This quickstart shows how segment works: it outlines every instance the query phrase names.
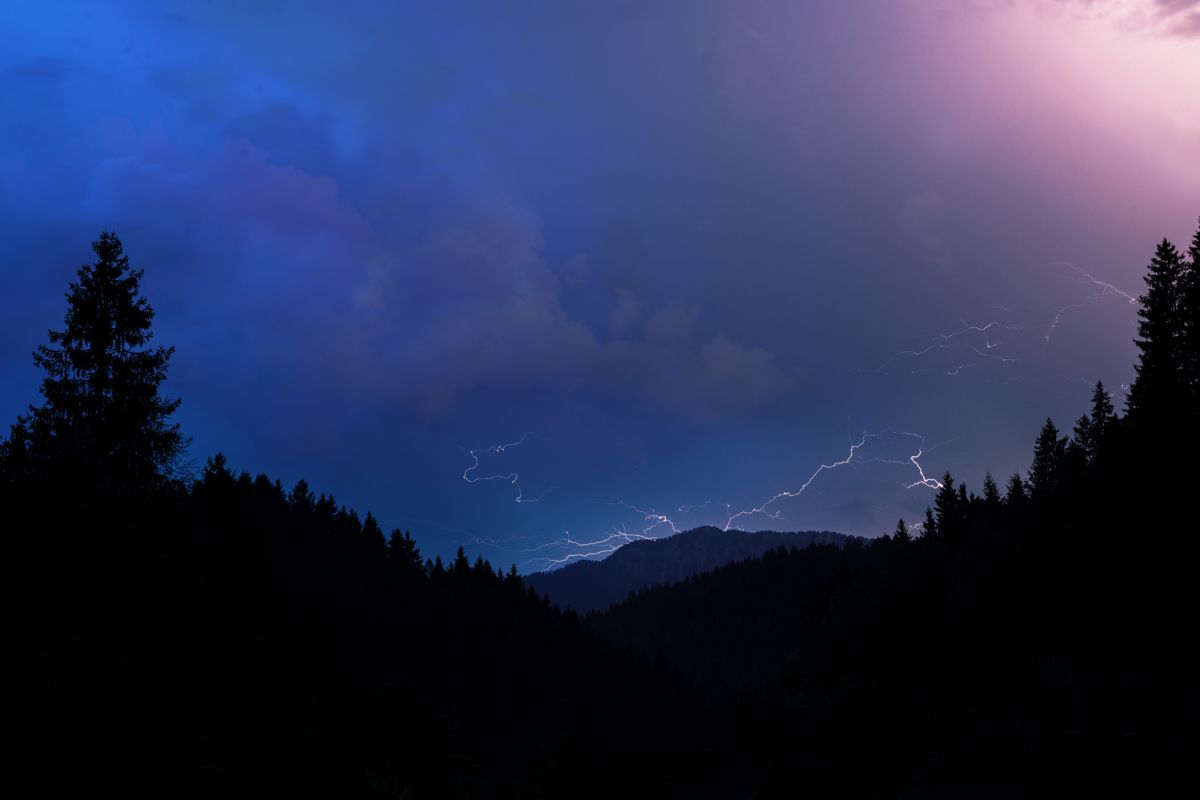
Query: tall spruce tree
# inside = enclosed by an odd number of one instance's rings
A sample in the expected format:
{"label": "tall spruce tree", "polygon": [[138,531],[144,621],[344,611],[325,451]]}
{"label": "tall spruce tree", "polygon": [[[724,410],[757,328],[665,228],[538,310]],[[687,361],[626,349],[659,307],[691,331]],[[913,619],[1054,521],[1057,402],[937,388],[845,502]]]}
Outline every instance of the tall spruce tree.
{"label": "tall spruce tree", "polygon": [[992,511],[999,508],[1002,504],[1002,499],[997,485],[990,471],[985,473],[983,484],[983,501],[986,508]]}
{"label": "tall spruce tree", "polygon": [[1048,417],[1036,441],[1034,459],[1029,472],[1029,496],[1036,501],[1046,500],[1053,495],[1058,486],[1060,469],[1064,459],[1067,440],[1059,437],[1057,428],[1051,419]]}
{"label": "tall spruce tree", "polygon": [[39,346],[34,355],[35,364],[45,372],[40,391],[45,400],[40,407],[31,406],[29,416],[19,419],[5,448],[5,459],[36,479],[47,474],[112,490],[144,489],[171,477],[188,442],[169,418],[181,401],[162,397],[159,392],[173,348],[149,347],[154,311],[138,290],[143,271],[132,269],[116,234],[105,230],[92,246],[97,261],[81,267],[66,296],[68,304],[64,330],[49,332],[49,344]]}
{"label": "tall spruce tree", "polygon": [[1200,403],[1200,226],[1193,236],[1188,251],[1188,257],[1183,274],[1180,301],[1180,318],[1182,330],[1182,343],[1183,377],[1190,401],[1190,408],[1195,414]]}
{"label": "tall spruce tree", "polygon": [[1085,414],[1080,416],[1076,421],[1069,446],[1069,450],[1074,454],[1085,464],[1090,463],[1093,457],[1095,449],[1095,439],[1091,417]]}
{"label": "tall spruce tree", "polygon": [[1094,450],[1099,449],[1100,444],[1111,431],[1116,418],[1111,396],[1105,389],[1102,381],[1097,381],[1092,394],[1092,406],[1090,418],[1090,432],[1092,437]]}
{"label": "tall spruce tree", "polygon": [[959,528],[958,523],[960,514],[959,499],[951,473],[947,471],[943,476],[941,486],[936,493],[934,506],[936,514],[937,528],[940,535],[947,536],[956,534]]}
{"label": "tall spruce tree", "polygon": [[1175,416],[1169,410],[1177,407],[1183,378],[1181,301],[1185,264],[1177,248],[1166,238],[1157,247],[1145,277],[1147,291],[1140,299],[1137,346],[1140,352],[1139,362],[1135,367],[1137,376],[1130,390],[1127,402],[1127,412],[1134,417],[1147,417],[1152,410],[1155,419],[1166,422]]}
{"label": "tall spruce tree", "polygon": [[1019,514],[1025,509],[1028,499],[1028,492],[1023,480],[1018,473],[1014,473],[1006,483],[1005,505],[1009,512],[1015,514]]}
{"label": "tall spruce tree", "polygon": [[932,506],[927,506],[923,523],[922,524],[922,538],[931,541],[937,539],[940,534]]}
{"label": "tall spruce tree", "polygon": [[1092,394],[1092,402],[1090,414],[1077,420],[1074,438],[1075,444],[1082,449],[1087,464],[1093,464],[1106,448],[1106,443],[1116,427],[1117,421],[1111,396],[1105,389],[1102,381],[1097,381]]}

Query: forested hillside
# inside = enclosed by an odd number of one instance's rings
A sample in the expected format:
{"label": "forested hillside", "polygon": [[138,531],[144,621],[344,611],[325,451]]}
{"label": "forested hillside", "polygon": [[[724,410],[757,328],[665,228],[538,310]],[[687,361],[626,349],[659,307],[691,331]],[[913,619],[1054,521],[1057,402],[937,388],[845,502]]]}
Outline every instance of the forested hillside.
{"label": "forested hillside", "polygon": [[1164,240],[1151,262],[1139,313],[1139,362],[1126,416],[1119,416],[1101,383],[1068,436],[1048,419],[1036,440],[1028,476],[1011,475],[1003,491],[989,475],[977,493],[946,474],[915,539],[902,519],[892,534],[864,544],[779,551],[665,588],[649,589],[588,622],[605,636],[686,673],[708,694],[746,688],[739,742],[755,741],[775,758],[763,797],[794,796],[811,790],[869,796],[1025,794],[1051,775],[1064,791],[1164,791],[1186,765],[1200,698],[1188,631],[1194,629],[1196,553],[1190,486],[1200,429],[1200,230],[1186,255]]}
{"label": "forested hillside", "polygon": [[17,734],[12,780],[57,796],[63,792],[189,796],[251,795],[337,797],[557,796],[625,735],[636,709],[636,726],[657,745],[624,754],[618,768],[590,777],[580,793],[607,797],[638,775],[648,793],[707,782],[692,766],[698,739],[678,732],[703,728],[688,690],[667,671],[624,656],[525,588],[513,569],[504,575],[484,561],[424,559],[410,534],[383,531],[371,514],[361,517],[300,481],[289,490],[266,476],[234,472],[218,454],[189,480],[178,457],[186,441],[168,418],[176,403],[156,394],[171,351],[148,348],[151,313],[116,236],[104,234],[70,294],[66,324],[37,355],[45,369],[44,404],[16,423],[0,451],[0,505],[4,510],[3,580],[13,601],[7,662],[11,695],[6,727]]}
{"label": "forested hillside", "polygon": [[554,571],[537,573],[526,577],[526,584],[563,608],[572,608],[580,613],[603,610],[638,590],[658,585],[670,585],[692,576],[735,562],[758,557],[775,548],[802,548],[814,543],[840,544],[846,540],[846,536],[826,531],[809,531],[790,533],[766,531],[750,533],[735,530],[727,531],[710,526],[691,530],[661,538],[631,542],[600,561],[579,561]]}
{"label": "forested hillside", "polygon": [[1187,766],[1198,704],[1191,638],[1195,618],[1194,456],[1200,433],[1200,230],[1184,254],[1164,240],[1151,263],[1140,308],[1138,373],[1122,416],[1101,384],[1068,436],[1048,420],[1035,442],[1029,475],[968,488],[947,474],[922,525],[867,542],[787,548],[638,594],[586,620],[551,606],[516,575],[460,555],[449,564],[423,558],[416,541],[309,489],[233,471],[219,454],[189,474],[183,433],[169,421],[177,402],[158,393],[172,351],[149,347],[152,314],[116,236],[104,234],[71,290],[66,325],[38,353],[44,402],[16,422],[0,448],[4,582],[13,597],[7,626],[13,779],[47,794],[263,795],[331,797],[576,797],[1000,796],[1035,793],[1049,778],[1075,794],[1126,783],[1146,794]]}

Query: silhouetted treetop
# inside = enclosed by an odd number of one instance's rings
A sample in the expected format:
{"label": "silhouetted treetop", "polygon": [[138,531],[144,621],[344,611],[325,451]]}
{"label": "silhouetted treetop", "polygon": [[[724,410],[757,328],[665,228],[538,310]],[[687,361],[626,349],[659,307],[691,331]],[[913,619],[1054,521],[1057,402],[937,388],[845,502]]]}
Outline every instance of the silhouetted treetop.
{"label": "silhouetted treetop", "polygon": [[1029,472],[1029,493],[1032,499],[1038,501],[1051,497],[1058,485],[1059,475],[1068,439],[1059,437],[1057,428],[1052,420],[1047,418],[1035,444],[1034,459]]}
{"label": "silhouetted treetop", "polygon": [[1001,505],[1002,501],[998,487],[990,471],[985,474],[983,485],[983,500],[986,506],[990,508],[995,508]]}
{"label": "silhouetted treetop", "polygon": [[1161,411],[1177,402],[1176,392],[1182,385],[1182,352],[1181,304],[1185,264],[1177,248],[1168,239],[1163,239],[1157,247],[1145,277],[1147,290],[1140,298],[1137,346],[1140,352],[1139,362],[1135,367],[1137,375],[1128,398],[1128,413],[1135,416],[1153,407]]}
{"label": "silhouetted treetop", "polygon": [[1009,479],[1006,485],[1005,504],[1011,508],[1015,508],[1022,507],[1028,499],[1028,492],[1024,482],[1018,473],[1014,473]]}
{"label": "silhouetted treetop", "polygon": [[1180,295],[1181,299],[1180,327],[1183,344],[1183,376],[1193,410],[1200,404],[1200,226],[1193,236],[1188,251],[1188,258],[1181,279]]}
{"label": "silhouetted treetop", "polygon": [[177,425],[167,422],[181,401],[162,397],[159,392],[173,348],[149,347],[154,311],[138,290],[143,271],[132,269],[116,234],[106,231],[92,245],[97,261],[80,268],[66,295],[68,307],[63,331],[49,331],[49,343],[38,347],[33,360],[45,373],[40,389],[45,402],[15,424],[6,450],[21,456],[17,469],[43,475],[51,464],[59,476],[114,488],[137,489],[170,478],[187,444]]}

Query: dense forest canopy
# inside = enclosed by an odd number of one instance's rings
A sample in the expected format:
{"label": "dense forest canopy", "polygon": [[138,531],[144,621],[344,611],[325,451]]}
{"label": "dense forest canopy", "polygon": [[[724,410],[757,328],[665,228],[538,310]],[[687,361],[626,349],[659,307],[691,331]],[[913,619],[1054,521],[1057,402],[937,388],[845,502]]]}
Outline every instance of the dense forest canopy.
{"label": "dense forest canopy", "polygon": [[149,346],[153,314],[115,234],[104,232],[69,292],[65,326],[34,354],[44,372],[41,403],[15,422],[0,447],[4,582],[13,592],[10,659],[17,779],[48,794],[81,787],[98,794],[253,794],[335,797],[792,796],[796,795],[945,796],[1025,792],[1047,772],[1078,793],[1124,779],[1145,792],[1183,768],[1198,698],[1188,632],[1195,626],[1192,462],[1200,434],[1200,229],[1184,251],[1164,240],[1153,253],[1139,310],[1137,375],[1122,416],[1098,382],[1069,435],[1048,419],[1036,439],[1030,469],[999,484],[989,474],[977,493],[946,473],[923,522],[870,541],[786,549],[638,593],[608,611],[582,617],[536,596],[513,568],[504,573],[482,559],[424,559],[412,534],[383,527],[299,481],[290,490],[268,476],[234,471],[219,453],[188,474],[184,433],[170,420],[180,401],[159,394],[172,350]]}

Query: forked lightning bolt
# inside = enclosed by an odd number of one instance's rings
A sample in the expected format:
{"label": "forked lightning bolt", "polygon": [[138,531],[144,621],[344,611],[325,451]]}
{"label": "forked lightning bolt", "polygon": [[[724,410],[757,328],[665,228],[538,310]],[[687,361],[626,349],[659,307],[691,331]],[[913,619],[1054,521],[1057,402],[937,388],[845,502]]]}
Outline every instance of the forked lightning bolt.
{"label": "forked lightning bolt", "polygon": [[[777,492],[760,505],[752,508],[737,512],[727,517],[723,529],[728,531],[736,520],[760,514],[775,519],[780,518],[780,512],[767,510],[780,500],[798,497],[803,494],[822,473],[852,464],[879,463],[902,464],[911,464],[917,471],[918,479],[905,487],[910,489],[920,486],[937,489],[943,486],[940,482],[926,475],[920,462],[924,449],[924,437],[919,434],[887,430],[879,433],[864,432],[858,441],[850,445],[848,454],[842,459],[826,464],[822,464],[796,489]],[[861,458],[858,453],[870,440],[879,438],[890,433],[896,435],[916,438],[919,443],[916,452],[903,461],[879,457]]]}
{"label": "forked lightning bolt", "polygon": [[[736,521],[760,515],[769,519],[783,519],[782,510],[771,507],[783,500],[803,495],[822,473],[846,466],[876,463],[904,466],[915,470],[915,480],[902,485],[907,489],[922,487],[934,489],[941,488],[942,483],[926,475],[920,460],[926,453],[924,436],[916,433],[886,429],[877,433],[865,432],[852,444],[844,458],[825,464],[820,464],[798,488],[776,493],[758,506],[734,512],[730,503],[712,500],[678,506],[677,512],[689,514],[714,506],[724,509],[722,530],[731,531]],[[578,540],[568,530],[555,540],[531,547],[521,548],[506,547],[500,541],[475,538],[476,542],[515,554],[527,554],[531,556],[516,566],[522,570],[534,566],[545,571],[578,560],[608,555],[627,544],[638,541],[650,541],[681,532],[681,527],[672,517],[653,508],[646,509],[623,500],[614,500],[604,504],[624,508],[641,518],[641,526],[631,530],[623,524],[598,537]],[[916,439],[916,450],[905,458],[891,458],[883,456],[864,456],[861,451],[870,442],[889,436]],[[515,473],[474,478],[470,473],[479,467],[478,455],[489,452],[501,453],[507,448],[521,444],[532,434],[527,434],[517,441],[471,452],[475,462],[462,476],[470,483],[494,479],[506,479],[518,488],[518,502],[534,502],[521,497]]]}
{"label": "forked lightning bolt", "polygon": [[537,496],[532,498],[525,497],[520,481],[519,473],[515,472],[507,473],[500,473],[484,476],[475,476],[471,475],[480,468],[480,454],[492,453],[497,454],[502,454],[508,449],[521,445],[529,438],[535,435],[530,432],[525,432],[517,441],[495,445],[485,448],[472,449],[468,451],[473,463],[462,472],[462,479],[469,483],[487,482],[497,480],[508,481],[516,490],[515,503],[537,503],[553,490],[548,489]]}
{"label": "forked lightning bolt", "polygon": [[[1003,364],[1015,363],[1022,359],[1003,356],[990,351],[1001,346],[1005,342],[993,340],[993,334],[998,331],[1021,331],[1024,327],[997,321],[991,321],[983,325],[975,325],[960,319],[961,328],[947,333],[942,333],[932,336],[928,344],[920,348],[900,351],[877,369],[863,371],[881,373],[899,359],[913,359],[922,357],[936,351],[954,351],[969,350],[980,357],[992,361]],[[958,365],[945,371],[947,375],[958,375],[962,370],[979,365],[977,361]]]}
{"label": "forked lightning bolt", "polygon": [[1098,279],[1085,270],[1069,262],[1063,261],[1056,261],[1055,265],[1067,267],[1076,275],[1079,282],[1098,287],[1096,291],[1077,303],[1070,304],[1059,309],[1051,323],[1044,338],[1046,342],[1050,341],[1052,335],[1059,325],[1064,314],[1070,311],[1080,309],[1090,302],[1102,299],[1109,296],[1119,296],[1125,298],[1130,304],[1137,305],[1141,303],[1138,298],[1118,288],[1112,284]]}
{"label": "forked lightning bolt", "polygon": [[[982,367],[989,362],[1005,366],[1027,360],[1013,355],[1001,355],[993,350],[1006,343],[993,337],[1001,331],[1024,331],[1027,327],[998,320],[994,320],[981,325],[960,320],[960,328],[948,332],[933,335],[924,346],[897,352],[881,366],[865,372],[885,372],[900,359],[921,359],[937,351],[961,352],[967,349],[976,356],[940,368],[914,369],[911,373],[940,371],[949,376],[959,376],[966,370]],[[1043,330],[1042,344],[1048,343],[1069,313],[1108,297],[1121,297],[1133,305],[1141,303],[1137,297],[1106,281],[1101,280],[1079,266],[1066,261],[1054,261],[1050,265],[1067,269],[1074,281],[1087,287],[1088,293],[1079,300],[1058,308],[1047,325],[1031,327],[1030,331]],[[1018,354],[1032,358],[1035,354],[1027,342],[1023,348],[1018,336]],[[1004,382],[991,378],[984,378],[988,383]],[[1016,310],[1000,307],[1004,311]]]}
{"label": "forked lightning bolt", "polygon": [[[563,537],[543,545],[527,549],[522,552],[536,552],[552,547],[577,548],[568,551],[560,557],[542,556],[531,558],[516,566],[520,569],[534,563],[540,563],[543,570],[567,564],[572,561],[610,554],[626,544],[637,541],[652,541],[681,531],[671,518],[652,509],[647,511],[622,500],[609,502],[605,505],[619,505],[641,516],[646,525],[639,530],[630,531],[623,525],[596,539],[582,541],[576,540],[566,530]],[[666,527],[662,534],[654,534],[655,529]]]}

